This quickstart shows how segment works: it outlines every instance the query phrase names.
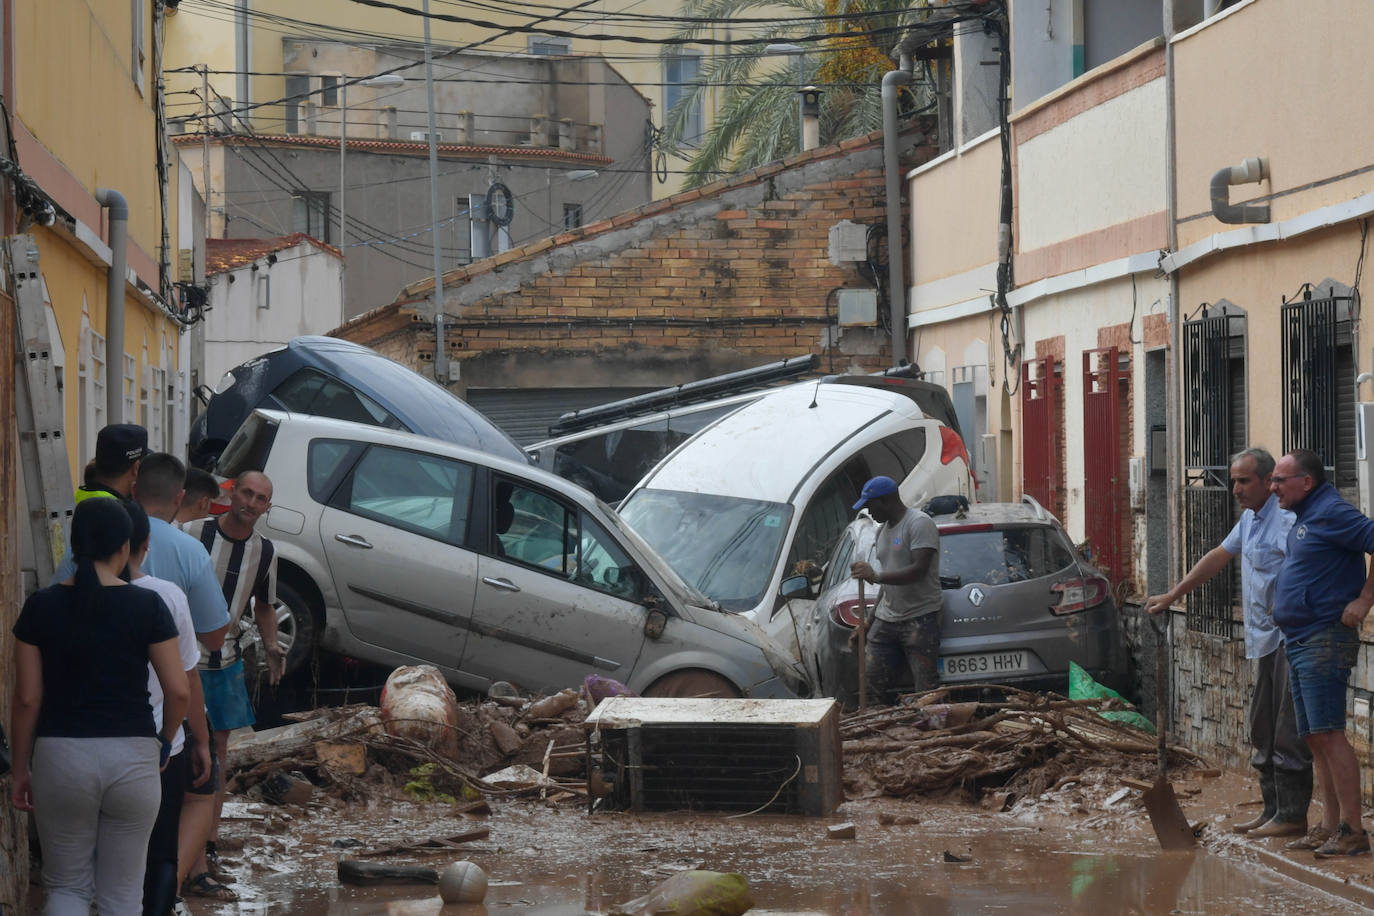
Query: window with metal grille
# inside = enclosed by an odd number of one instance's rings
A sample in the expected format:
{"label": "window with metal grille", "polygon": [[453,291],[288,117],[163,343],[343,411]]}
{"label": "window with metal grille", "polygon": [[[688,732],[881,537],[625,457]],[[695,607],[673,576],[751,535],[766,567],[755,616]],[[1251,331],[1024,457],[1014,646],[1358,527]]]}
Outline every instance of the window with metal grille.
{"label": "window with metal grille", "polygon": [[1331,480],[1339,488],[1355,487],[1354,389],[1355,359],[1353,348],[1352,320],[1356,297],[1350,288],[1328,279],[1314,287],[1305,283],[1292,298],[1284,297],[1281,309],[1283,450],[1306,448],[1315,452],[1326,467]]}
{"label": "window with metal grille", "polygon": [[[664,112],[670,112],[682,99],[693,95],[696,83],[700,80],[702,64],[702,52],[690,49],[680,49],[663,58],[663,88]],[[682,133],[682,141],[685,145],[694,146],[700,143],[704,132],[704,116],[702,98],[698,94],[691,103],[687,113],[686,126]]]}
{"label": "window with metal grille", "polygon": [[[1200,317],[1183,323],[1183,357],[1184,561],[1189,568],[1223,540],[1238,517],[1238,507],[1229,490],[1229,457],[1246,447],[1246,314],[1238,307],[1223,300],[1213,305],[1203,304]],[[1225,638],[1233,637],[1232,606],[1240,597],[1240,563],[1234,563],[1229,575],[1217,576],[1188,595],[1187,625],[1189,630]]]}
{"label": "window with metal grille", "polygon": [[582,224],[582,205],[579,203],[565,203],[563,206],[563,224],[565,229],[579,228]]}

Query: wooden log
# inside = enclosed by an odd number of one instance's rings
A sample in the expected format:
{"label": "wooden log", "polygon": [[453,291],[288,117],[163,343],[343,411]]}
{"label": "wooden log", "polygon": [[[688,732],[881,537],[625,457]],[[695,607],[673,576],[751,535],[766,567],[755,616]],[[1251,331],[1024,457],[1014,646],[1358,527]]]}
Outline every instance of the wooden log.
{"label": "wooden log", "polygon": [[438,885],[438,873],[435,869],[421,866],[404,866],[373,863],[344,859],[337,862],[337,875],[341,883],[366,886],[386,884],[423,884]]}

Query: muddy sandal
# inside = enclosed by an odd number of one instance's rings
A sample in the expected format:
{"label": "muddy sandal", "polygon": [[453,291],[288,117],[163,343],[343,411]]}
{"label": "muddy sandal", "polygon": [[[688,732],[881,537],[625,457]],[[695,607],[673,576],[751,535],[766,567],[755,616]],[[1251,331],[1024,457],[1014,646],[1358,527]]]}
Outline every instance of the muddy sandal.
{"label": "muddy sandal", "polygon": [[218,900],[224,902],[230,902],[239,900],[237,893],[227,886],[218,882],[206,871],[201,874],[188,878],[183,887],[183,895]]}

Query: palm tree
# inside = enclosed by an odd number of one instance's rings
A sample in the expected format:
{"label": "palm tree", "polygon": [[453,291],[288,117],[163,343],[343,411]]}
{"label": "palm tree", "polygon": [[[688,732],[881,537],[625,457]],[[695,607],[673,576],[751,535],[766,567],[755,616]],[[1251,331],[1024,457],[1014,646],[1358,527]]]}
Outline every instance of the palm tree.
{"label": "palm tree", "polygon": [[[820,142],[831,143],[877,130],[881,126],[880,85],[883,74],[895,67],[889,55],[907,29],[924,20],[926,0],[684,0],[680,16],[722,22],[784,10],[793,15],[780,18],[768,40],[788,41],[789,18],[796,34],[832,33],[834,37],[806,46],[803,83],[819,83],[824,90],[820,103]],[[723,97],[712,124],[690,154],[685,189],[699,186],[725,173],[747,170],[800,150],[797,91],[798,73],[793,58],[767,55],[761,44],[732,46],[704,61],[699,79],[667,113],[661,143],[668,149],[682,149],[695,107],[704,103],[708,87],[719,87]],[[904,113],[912,113],[930,100],[929,82],[917,82],[901,99]],[[676,37],[689,40],[702,37],[711,26],[704,21],[678,29]],[[820,16],[840,16],[817,21]]]}

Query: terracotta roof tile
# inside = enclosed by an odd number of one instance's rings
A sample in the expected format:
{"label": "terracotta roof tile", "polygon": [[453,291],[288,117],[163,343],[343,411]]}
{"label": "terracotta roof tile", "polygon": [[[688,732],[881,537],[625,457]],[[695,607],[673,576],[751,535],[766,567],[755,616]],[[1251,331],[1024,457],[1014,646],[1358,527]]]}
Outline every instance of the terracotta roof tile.
{"label": "terracotta roof tile", "polygon": [[324,252],[342,259],[340,250],[303,233],[295,233],[290,235],[263,239],[255,238],[222,239],[212,238],[206,240],[206,275],[214,275],[238,268],[273,253],[295,247],[303,242],[308,242]]}

